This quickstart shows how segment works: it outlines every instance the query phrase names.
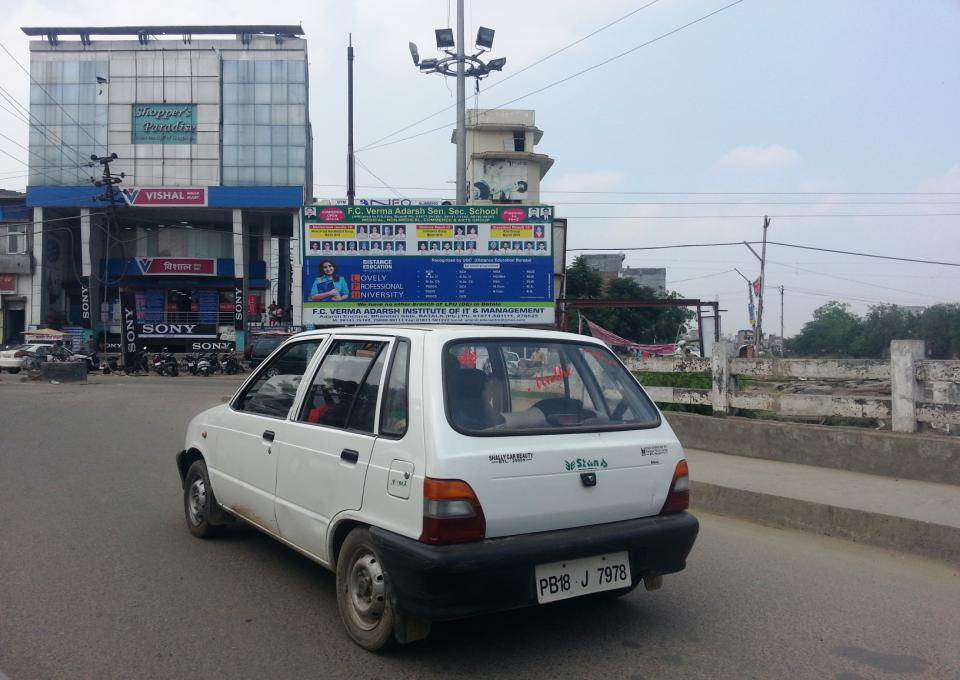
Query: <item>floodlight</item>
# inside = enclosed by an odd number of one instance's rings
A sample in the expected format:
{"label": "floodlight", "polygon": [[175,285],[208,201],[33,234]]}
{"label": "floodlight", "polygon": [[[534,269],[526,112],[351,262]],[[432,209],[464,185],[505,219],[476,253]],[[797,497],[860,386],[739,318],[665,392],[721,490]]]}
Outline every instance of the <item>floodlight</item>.
{"label": "floodlight", "polygon": [[493,29],[481,26],[477,33],[476,42],[476,46],[488,50],[492,49],[495,31]]}
{"label": "floodlight", "polygon": [[451,28],[435,29],[436,41],[438,49],[451,48],[455,47],[455,43],[453,31]]}
{"label": "floodlight", "polygon": [[439,61],[440,60],[433,58],[429,59],[425,59],[420,62],[419,67],[422,70],[429,70],[437,68]]}
{"label": "floodlight", "polygon": [[415,43],[409,41],[409,50],[415,66],[419,66],[419,56],[418,49]]}
{"label": "floodlight", "polygon": [[501,58],[494,59],[488,62],[487,67],[490,70],[502,71],[503,68],[506,62],[506,58],[501,57]]}

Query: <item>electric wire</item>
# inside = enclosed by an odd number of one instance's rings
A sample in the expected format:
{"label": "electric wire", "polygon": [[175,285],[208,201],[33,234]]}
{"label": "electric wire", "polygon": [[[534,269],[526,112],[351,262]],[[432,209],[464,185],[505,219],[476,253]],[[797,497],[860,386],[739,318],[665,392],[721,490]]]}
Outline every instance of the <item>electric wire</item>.
{"label": "electric wire", "polygon": [[[490,110],[500,109],[569,81],[608,64],[632,53],[642,48],[646,47],[708,19],[741,3],[746,0],[733,0],[735,1],[656,37],[617,54],[609,58],[534,90],[497,105]],[[357,150],[357,153],[371,150],[411,140],[439,130],[450,129],[453,125],[447,124],[396,140],[373,145],[369,145]]]}
{"label": "electric wire", "polygon": [[[501,78],[476,92],[477,95],[484,93],[534,67],[590,38],[654,4],[660,0],[653,0],[612,21],[584,36],[552,52],[524,67]],[[379,138],[362,147],[360,150],[376,145],[383,141],[414,127],[443,113],[455,107],[456,102],[412,123],[396,130],[389,134]],[[471,34],[473,34],[472,19],[472,0],[471,1]]]}
{"label": "electric wire", "polygon": [[[620,191],[586,190],[555,190],[541,189],[540,194],[561,194],[638,195],[663,196],[667,195],[686,196],[760,196],[764,195],[777,196],[960,196],[960,191],[954,192],[937,192],[853,191],[846,192],[834,191],[813,192],[809,191],[784,191],[780,192],[766,191],[715,191],[711,192],[703,191],[636,191],[624,190]],[[438,191],[453,192],[455,188],[449,187],[397,186],[398,189],[408,191]],[[347,185],[334,183],[326,184],[314,183],[313,187],[330,188],[343,188]],[[357,185],[357,188],[375,189],[380,187],[376,185]]]}
{"label": "electric wire", "polygon": [[[960,267],[960,262],[952,262],[903,257],[819,247],[768,240],[766,244],[806,250],[843,254],[877,259],[956,267]],[[679,244],[652,246],[637,246],[617,248],[568,248],[566,252],[627,251],[639,251],[690,248],[734,246],[749,244],[755,245],[761,243],[760,241],[737,241],[733,242]]]}

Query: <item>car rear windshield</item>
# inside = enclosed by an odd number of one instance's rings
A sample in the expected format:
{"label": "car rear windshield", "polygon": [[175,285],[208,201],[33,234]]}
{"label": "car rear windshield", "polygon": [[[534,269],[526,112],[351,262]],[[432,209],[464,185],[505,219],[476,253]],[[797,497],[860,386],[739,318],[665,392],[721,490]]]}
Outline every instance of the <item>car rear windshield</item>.
{"label": "car rear windshield", "polygon": [[616,357],[606,348],[586,343],[530,340],[474,340],[448,344],[443,355],[443,370],[446,412],[449,421],[456,430],[470,435],[545,434],[569,432],[650,428],[661,424],[658,411]]}

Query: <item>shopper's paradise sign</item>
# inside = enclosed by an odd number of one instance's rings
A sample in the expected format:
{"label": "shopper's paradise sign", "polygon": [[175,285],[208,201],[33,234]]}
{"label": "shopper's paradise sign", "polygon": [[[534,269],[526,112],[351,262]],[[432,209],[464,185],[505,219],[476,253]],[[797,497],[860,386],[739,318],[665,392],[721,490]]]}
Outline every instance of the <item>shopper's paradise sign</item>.
{"label": "shopper's paradise sign", "polygon": [[132,107],[132,144],[197,144],[197,104],[146,104],[134,103]]}
{"label": "shopper's paradise sign", "polygon": [[553,270],[551,231],[553,208],[543,206],[306,206],[303,210],[303,323],[320,325],[390,323],[460,323],[549,324],[554,321]]}

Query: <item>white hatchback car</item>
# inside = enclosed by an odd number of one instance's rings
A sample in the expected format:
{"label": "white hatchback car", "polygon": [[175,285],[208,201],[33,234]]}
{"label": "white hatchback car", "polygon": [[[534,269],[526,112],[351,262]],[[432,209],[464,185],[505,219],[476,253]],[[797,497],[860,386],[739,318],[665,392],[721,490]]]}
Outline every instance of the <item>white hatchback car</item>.
{"label": "white hatchback car", "polygon": [[[196,536],[209,537],[236,518],[251,524],[335,572],[339,613],[352,640],[369,650],[425,637],[432,622],[594,594],[621,596],[643,582],[648,590],[660,587],[663,575],[681,571],[698,533],[698,521],[688,513],[688,466],[677,438],[632,375],[603,343],[588,337],[557,332],[469,326],[339,328],[298,333],[273,352],[230,401],[199,414],[189,423],[184,450],[177,455],[188,529]],[[509,357],[538,354],[540,367],[528,375],[508,370]]]}

